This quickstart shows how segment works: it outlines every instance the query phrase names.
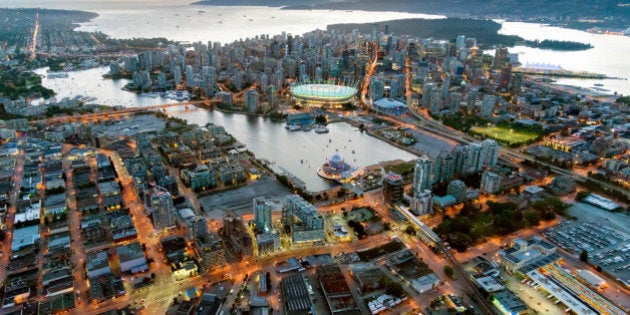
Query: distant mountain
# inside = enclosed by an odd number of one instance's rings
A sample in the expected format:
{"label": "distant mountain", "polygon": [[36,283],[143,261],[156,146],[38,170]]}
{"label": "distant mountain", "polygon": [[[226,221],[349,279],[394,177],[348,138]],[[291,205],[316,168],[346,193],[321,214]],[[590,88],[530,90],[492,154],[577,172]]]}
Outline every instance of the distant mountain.
{"label": "distant mountain", "polygon": [[258,6],[281,7],[285,7],[289,6],[293,7],[298,8],[298,6],[308,6],[313,5],[322,4],[326,2],[326,0],[203,0],[201,1],[193,2],[192,5],[203,5],[226,6]]}
{"label": "distant mountain", "polygon": [[[499,23],[489,20],[475,19],[447,18],[445,19],[406,19],[383,21],[377,23],[381,31],[386,24],[393,33],[401,34],[406,34],[422,38],[429,38],[444,39],[454,41],[458,35],[463,35],[476,38],[480,46],[488,48],[494,45],[501,44],[507,46],[512,46],[524,40],[517,36],[497,34],[501,26]],[[349,23],[347,24],[333,24],[327,26],[327,30],[335,29],[340,31],[343,30],[349,32],[356,29],[361,33],[366,34],[371,32],[372,23]]]}
{"label": "distant mountain", "polygon": [[563,24],[569,27],[583,29],[598,26],[619,27],[624,28],[630,26],[630,6],[619,4],[626,1],[611,0],[574,1],[570,0],[420,0],[358,0],[354,1],[330,1],[325,3],[315,4],[306,7],[304,1],[294,6],[287,5],[282,9],[294,9],[298,10],[311,9],[342,10],[389,11],[436,14],[440,14],[452,17],[501,18]]}

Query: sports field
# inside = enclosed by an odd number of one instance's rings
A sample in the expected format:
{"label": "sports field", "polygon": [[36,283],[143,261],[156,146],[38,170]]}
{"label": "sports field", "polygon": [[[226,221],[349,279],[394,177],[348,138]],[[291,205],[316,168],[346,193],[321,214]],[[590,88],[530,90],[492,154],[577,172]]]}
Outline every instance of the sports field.
{"label": "sports field", "polygon": [[511,146],[516,145],[524,144],[528,142],[536,140],[536,138],[539,136],[534,133],[527,133],[514,130],[507,127],[494,126],[484,127],[480,127],[476,126],[471,128],[472,132],[494,139],[500,142]]}

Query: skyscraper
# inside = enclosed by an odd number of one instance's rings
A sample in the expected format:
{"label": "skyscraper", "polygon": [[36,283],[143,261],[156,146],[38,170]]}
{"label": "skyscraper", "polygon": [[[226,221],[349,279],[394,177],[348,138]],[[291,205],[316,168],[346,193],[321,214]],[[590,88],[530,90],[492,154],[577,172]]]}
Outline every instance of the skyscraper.
{"label": "skyscraper", "polygon": [[265,198],[259,197],[253,199],[254,217],[255,222],[257,230],[261,232],[268,232],[272,229],[271,209],[271,205]]}
{"label": "skyscraper", "polygon": [[491,117],[493,112],[494,107],[496,100],[496,99],[494,95],[485,94],[484,96],[479,115],[483,117]]}
{"label": "skyscraper", "polygon": [[259,107],[259,96],[257,91],[253,89],[250,89],[245,92],[245,105],[247,110],[252,113],[257,111]]}
{"label": "skyscraper", "polygon": [[187,237],[192,240],[208,234],[208,228],[206,218],[198,215],[191,218],[186,222],[187,226]]}
{"label": "skyscraper", "polygon": [[173,226],[175,223],[174,207],[172,199],[171,194],[163,188],[157,187],[156,191],[151,196],[150,200],[153,209],[152,216],[154,228],[155,230],[159,230]]}
{"label": "skyscraper", "polygon": [[413,186],[414,194],[420,193],[425,190],[431,190],[433,182],[433,161],[427,156],[425,155],[416,160],[415,164],[413,182]]}
{"label": "skyscraper", "polygon": [[490,171],[487,171],[482,174],[480,189],[481,192],[486,193],[493,194],[499,191],[501,182],[501,176],[495,173]]}
{"label": "skyscraper", "polygon": [[433,213],[433,203],[432,194],[430,190],[424,190],[415,193],[417,194],[412,198],[410,206],[410,210],[416,215],[423,215]]}
{"label": "skyscraper", "polygon": [[377,31],[378,25],[377,23],[373,23],[371,27],[371,38],[372,42],[376,43],[378,45],[377,35]]}
{"label": "skyscraper", "polygon": [[494,166],[497,164],[499,153],[499,147],[496,141],[492,139],[487,139],[482,142],[482,145],[484,153],[484,165],[487,166]]}
{"label": "skyscraper", "polygon": [[383,98],[384,92],[384,84],[381,80],[374,78],[373,77],[370,81],[370,87],[369,85],[370,91],[370,98],[374,101],[378,100],[382,98]]}
{"label": "skyscraper", "polygon": [[454,180],[449,183],[447,187],[447,193],[448,195],[452,195],[458,203],[463,202],[466,198],[466,189],[467,191],[466,185],[463,181],[459,180]]}

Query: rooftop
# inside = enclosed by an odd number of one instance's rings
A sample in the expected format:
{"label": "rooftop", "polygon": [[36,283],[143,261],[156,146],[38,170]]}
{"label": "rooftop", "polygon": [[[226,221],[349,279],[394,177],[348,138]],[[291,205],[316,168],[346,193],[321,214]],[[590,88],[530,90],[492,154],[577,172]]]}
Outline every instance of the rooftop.
{"label": "rooftop", "polygon": [[98,189],[101,195],[112,195],[119,194],[120,192],[120,188],[117,182],[113,180],[106,182],[102,182],[98,184]]}
{"label": "rooftop", "polygon": [[115,248],[121,262],[130,261],[139,258],[144,257],[144,252],[139,242],[135,242],[125,245],[117,246],[119,247]]}
{"label": "rooftop", "polygon": [[527,310],[527,308],[521,299],[513,293],[507,290],[501,290],[503,291],[494,292],[494,299],[510,313],[517,313],[521,311]]}

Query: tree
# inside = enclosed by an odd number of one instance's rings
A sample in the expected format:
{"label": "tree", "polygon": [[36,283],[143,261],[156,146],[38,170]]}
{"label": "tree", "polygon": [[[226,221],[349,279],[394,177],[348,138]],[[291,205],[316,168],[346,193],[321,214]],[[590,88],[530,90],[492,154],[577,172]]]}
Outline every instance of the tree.
{"label": "tree", "polygon": [[386,286],[386,293],[395,297],[402,297],[404,294],[404,290],[401,284],[400,284],[396,282],[388,282]]}
{"label": "tree", "polygon": [[579,201],[581,201],[589,195],[590,195],[590,192],[586,191],[581,191],[577,193],[575,199]]}
{"label": "tree", "polygon": [[322,125],[327,123],[327,119],[325,115],[317,115],[315,118],[315,122],[318,124],[322,124]]}
{"label": "tree", "polygon": [[414,227],[410,225],[409,226],[408,225],[404,231],[406,234],[411,235],[415,235],[416,233],[416,231]]}
{"label": "tree", "polygon": [[445,265],[443,268],[443,270],[444,274],[450,278],[453,278],[454,274],[454,270],[453,267],[449,266],[450,265]]}
{"label": "tree", "polygon": [[588,262],[588,251],[584,250],[580,253],[579,259],[580,257],[580,260],[584,262]]}

